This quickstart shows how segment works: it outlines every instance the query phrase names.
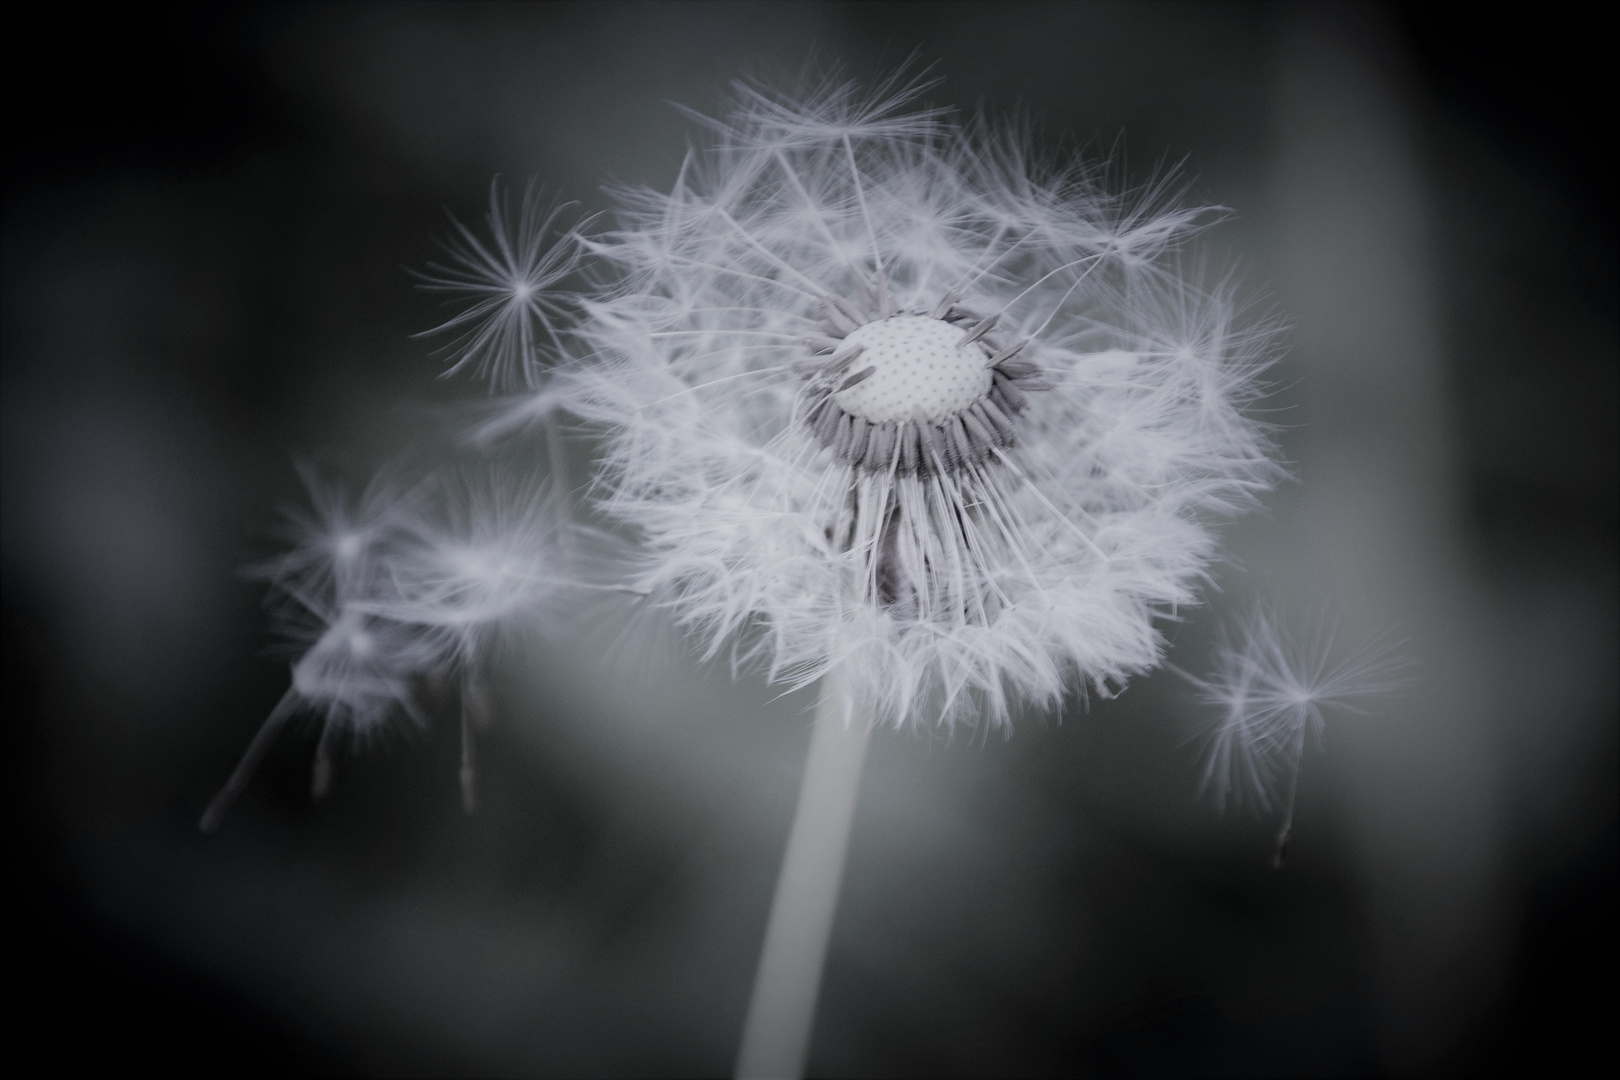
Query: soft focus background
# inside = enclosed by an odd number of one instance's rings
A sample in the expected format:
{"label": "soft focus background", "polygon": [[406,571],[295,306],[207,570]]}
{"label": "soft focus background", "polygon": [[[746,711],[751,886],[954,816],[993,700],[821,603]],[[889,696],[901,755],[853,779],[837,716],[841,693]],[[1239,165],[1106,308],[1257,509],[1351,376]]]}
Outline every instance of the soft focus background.
{"label": "soft focus background", "polygon": [[1113,156],[1116,176],[1139,183],[1182,161],[1193,198],[1235,209],[1205,248],[1292,326],[1270,412],[1297,480],[1234,528],[1211,608],[1174,630],[1177,663],[1201,670],[1216,622],[1260,597],[1300,621],[1327,611],[1349,641],[1385,630],[1403,642],[1419,681],[1374,715],[1340,720],[1305,764],[1291,864],[1269,869],[1271,822],[1196,802],[1198,708],[1170,673],[1138,681],[1122,699],[1021,721],[1013,738],[882,736],[874,743],[811,1057],[827,1075],[1423,1074],[1556,1064],[1597,1044],[1616,958],[1616,280],[1611,98],[1596,29],[1534,12],[1498,26],[1459,25],[1426,8],[1181,5],[579,5],[54,9],[40,29],[6,36],[9,128],[3,241],[5,702],[14,861],[13,1047],[127,1068],[394,1074],[715,1075],[730,1068],[808,734],[808,701],[664,657],[566,641],[509,650],[483,761],[481,813],[459,811],[453,722],[341,761],[330,801],[308,804],[309,733],[282,740],[217,837],[199,836],[195,819],[286,684],[286,662],[266,655],[260,592],[236,568],[274,549],[279,505],[300,500],[295,455],[357,483],[408,446],[443,445],[441,407],[482,394],[471,382],[438,382],[431,344],[410,339],[441,311],[404,273],[434,258],[446,211],[478,220],[492,175],[544,182],[596,209],[604,179],[667,185],[690,132],[669,101],[711,110],[738,73],[797,73],[811,56],[867,76],[915,56],[942,78],[934,102],[1032,114],[1045,147]]}

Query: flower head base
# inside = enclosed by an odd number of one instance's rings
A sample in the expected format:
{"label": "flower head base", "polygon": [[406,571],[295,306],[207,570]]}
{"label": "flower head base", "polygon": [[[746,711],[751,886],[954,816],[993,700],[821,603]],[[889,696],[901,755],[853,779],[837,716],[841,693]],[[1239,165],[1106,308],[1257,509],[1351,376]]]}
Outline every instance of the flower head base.
{"label": "flower head base", "polygon": [[854,87],[832,87],[794,103],[749,87],[709,148],[690,155],[671,193],[625,191],[619,229],[581,242],[607,287],[586,300],[574,333],[585,349],[554,390],[573,412],[607,431],[605,508],[639,532],[648,554],[636,584],[658,596],[706,645],[798,686],[837,666],[879,717],[896,723],[977,716],[1004,723],[1017,697],[1050,706],[1077,687],[1108,693],[1159,661],[1158,614],[1196,601],[1196,582],[1215,550],[1204,517],[1242,507],[1273,476],[1263,433],[1242,415],[1265,357],[1266,333],[1235,331],[1229,293],[1202,291],[1179,276],[1173,247],[1196,227],[1196,213],[1134,205],[1103,193],[1081,167],[1039,172],[1018,140],[900,110],[914,89],[866,100]]}
{"label": "flower head base", "polygon": [[[1035,365],[1015,359],[1022,345],[1000,350],[983,332],[994,319],[979,319],[964,329],[971,317],[950,304],[943,318],[912,311],[861,324],[845,334],[834,319],[823,321],[827,334],[843,339],[825,362],[801,361],[798,367],[813,376],[806,422],[836,459],[865,472],[892,470],[905,475],[953,472],[987,463],[995,450],[1011,446],[1017,434],[1014,419],[1025,410],[1025,389],[1048,388]],[[827,352],[826,338],[810,341]]]}

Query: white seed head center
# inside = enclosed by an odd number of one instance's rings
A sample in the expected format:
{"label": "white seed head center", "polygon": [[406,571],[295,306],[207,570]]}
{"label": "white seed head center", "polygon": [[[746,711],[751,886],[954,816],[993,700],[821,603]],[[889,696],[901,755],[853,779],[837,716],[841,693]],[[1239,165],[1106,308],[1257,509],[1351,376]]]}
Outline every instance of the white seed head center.
{"label": "white seed head center", "polygon": [[937,423],[964,410],[989,391],[992,379],[985,353],[977,342],[959,347],[965,329],[930,317],[901,315],[862,325],[845,338],[843,349],[864,345],[864,350],[848,369],[852,373],[875,367],[871,376],[834,396],[843,411],[873,423],[898,423],[910,419],[916,409],[930,422]]}

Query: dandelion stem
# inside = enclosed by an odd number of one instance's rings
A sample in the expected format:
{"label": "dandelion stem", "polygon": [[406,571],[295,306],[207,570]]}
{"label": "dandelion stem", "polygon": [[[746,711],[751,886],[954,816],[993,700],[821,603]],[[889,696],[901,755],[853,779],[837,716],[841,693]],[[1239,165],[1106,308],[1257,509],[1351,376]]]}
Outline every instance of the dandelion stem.
{"label": "dandelion stem", "polygon": [[1285,860],[1292,832],[1299,778],[1304,746],[1305,726],[1300,724],[1293,740],[1290,766],[1289,783],[1285,800],[1284,817],[1278,832],[1272,863],[1274,869],[1281,869]]}
{"label": "dandelion stem", "polygon": [[822,680],[812,740],[791,831],[776,888],[744,1030],[736,1071],[738,1078],[803,1077],[826,950],[835,913],[862,768],[871,730],[866,716],[854,716],[848,692],[832,674]]}

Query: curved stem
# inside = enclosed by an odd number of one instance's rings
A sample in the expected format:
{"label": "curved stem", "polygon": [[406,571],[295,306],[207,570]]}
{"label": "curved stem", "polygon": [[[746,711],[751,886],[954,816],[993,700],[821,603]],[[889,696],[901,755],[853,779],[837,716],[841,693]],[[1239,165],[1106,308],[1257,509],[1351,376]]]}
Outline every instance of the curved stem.
{"label": "curved stem", "polygon": [[736,1068],[738,1078],[802,1078],[824,962],[836,908],[862,769],[870,734],[869,718],[854,715],[848,691],[830,674],[822,679],[812,739],[798,802],[771,909]]}

